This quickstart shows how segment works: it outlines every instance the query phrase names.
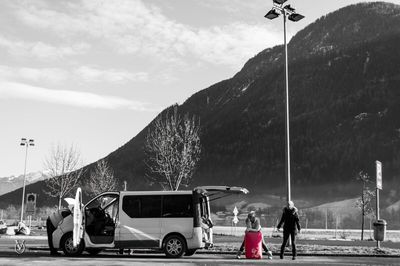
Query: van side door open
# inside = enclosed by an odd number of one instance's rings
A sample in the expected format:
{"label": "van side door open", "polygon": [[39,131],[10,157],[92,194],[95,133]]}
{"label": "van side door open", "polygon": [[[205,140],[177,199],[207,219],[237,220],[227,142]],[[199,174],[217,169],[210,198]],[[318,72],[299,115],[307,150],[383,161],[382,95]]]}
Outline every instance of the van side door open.
{"label": "van side door open", "polygon": [[91,242],[86,245],[91,246],[108,244],[112,244],[114,242],[115,234],[115,229],[118,218],[119,193],[104,193],[91,201],[86,205],[84,209],[85,213],[85,217],[84,221],[85,225],[85,234],[90,238],[85,240]]}

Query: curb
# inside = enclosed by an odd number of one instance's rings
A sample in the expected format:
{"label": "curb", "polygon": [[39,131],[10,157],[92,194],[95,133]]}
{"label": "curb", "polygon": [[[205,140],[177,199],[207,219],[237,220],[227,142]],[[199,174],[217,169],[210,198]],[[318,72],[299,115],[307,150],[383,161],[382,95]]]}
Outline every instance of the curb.
{"label": "curb", "polygon": [[[381,258],[379,257],[386,258],[400,258],[400,253],[399,255],[383,254],[343,254],[321,253],[317,253],[313,254],[307,253],[297,253],[297,257],[313,257],[311,256],[320,257],[374,257]],[[213,255],[211,254],[230,255],[234,256],[238,253],[235,251],[218,251],[202,250],[198,250],[195,254],[208,254]],[[156,254],[161,252],[154,250],[136,250],[133,254]],[[27,247],[28,250],[39,251],[49,251],[49,248],[45,247]],[[104,253],[116,253],[118,249],[109,249]],[[273,256],[279,257],[279,253],[273,251]],[[285,256],[291,256],[293,253],[284,253]]]}

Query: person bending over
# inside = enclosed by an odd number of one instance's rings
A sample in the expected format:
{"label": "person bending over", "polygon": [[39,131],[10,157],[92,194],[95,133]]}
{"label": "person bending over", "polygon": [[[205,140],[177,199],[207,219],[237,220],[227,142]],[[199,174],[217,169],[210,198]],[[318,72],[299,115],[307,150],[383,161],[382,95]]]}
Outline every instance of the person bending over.
{"label": "person bending over", "polygon": [[[250,211],[247,218],[246,219],[245,224],[246,222],[246,232],[261,232],[261,228],[260,221],[258,217],[256,217],[255,211]],[[263,250],[267,253],[268,259],[272,259],[272,253],[268,248],[264,240],[264,237],[262,237],[262,246]],[[245,242],[244,239],[241,245],[237,254],[237,258],[240,259],[243,252],[244,250]]]}

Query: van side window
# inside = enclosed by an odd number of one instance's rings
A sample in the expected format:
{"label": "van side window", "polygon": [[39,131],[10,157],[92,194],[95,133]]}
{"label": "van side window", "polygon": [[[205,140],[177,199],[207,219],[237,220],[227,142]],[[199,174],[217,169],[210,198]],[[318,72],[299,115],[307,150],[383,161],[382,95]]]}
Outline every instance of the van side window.
{"label": "van side window", "polygon": [[161,216],[161,196],[154,195],[156,196],[124,196],[123,199],[122,209],[129,217],[134,218],[157,218]]}
{"label": "van side window", "polygon": [[164,195],[163,198],[163,204],[162,217],[193,217],[193,205],[192,200],[193,196],[191,195]]}

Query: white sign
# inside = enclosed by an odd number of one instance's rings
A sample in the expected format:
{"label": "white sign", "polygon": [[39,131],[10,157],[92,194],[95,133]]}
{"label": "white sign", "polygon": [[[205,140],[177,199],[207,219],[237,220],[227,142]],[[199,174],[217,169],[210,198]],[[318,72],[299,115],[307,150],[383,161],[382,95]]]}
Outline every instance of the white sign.
{"label": "white sign", "polygon": [[376,161],[376,188],[380,189],[381,191],[382,189],[382,163],[380,161]]}
{"label": "white sign", "polygon": [[236,225],[239,221],[237,216],[238,212],[238,210],[236,206],[235,207],[233,211],[234,216],[232,221],[235,225],[236,227]]}
{"label": "white sign", "polygon": [[238,213],[238,210],[236,206],[235,205],[233,212],[233,213],[236,217]]}
{"label": "white sign", "polygon": [[239,222],[237,215],[236,217],[235,215],[232,221],[235,225]]}

